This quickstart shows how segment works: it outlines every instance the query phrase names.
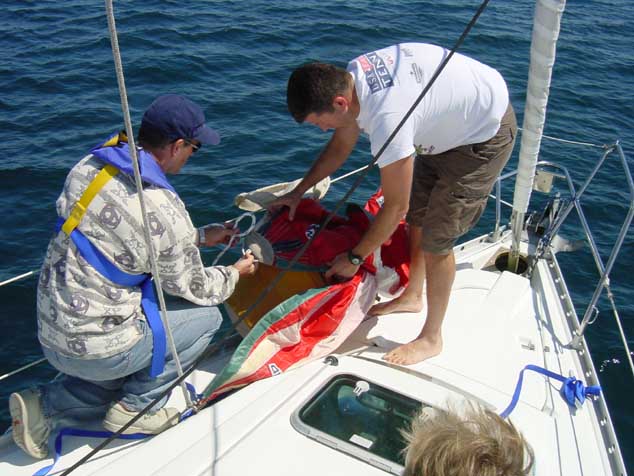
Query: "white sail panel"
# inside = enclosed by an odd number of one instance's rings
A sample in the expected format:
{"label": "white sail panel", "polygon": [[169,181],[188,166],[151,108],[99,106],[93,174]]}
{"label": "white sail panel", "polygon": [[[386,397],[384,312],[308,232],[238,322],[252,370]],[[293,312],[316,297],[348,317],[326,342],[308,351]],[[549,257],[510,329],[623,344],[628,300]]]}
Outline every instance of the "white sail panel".
{"label": "white sail panel", "polygon": [[544,125],[552,71],[555,59],[556,45],[559,34],[561,17],[565,7],[565,0],[539,0],[536,4],[530,56],[529,76],[524,116],[518,168],[513,204],[514,211],[524,214],[527,210],[530,198]]}

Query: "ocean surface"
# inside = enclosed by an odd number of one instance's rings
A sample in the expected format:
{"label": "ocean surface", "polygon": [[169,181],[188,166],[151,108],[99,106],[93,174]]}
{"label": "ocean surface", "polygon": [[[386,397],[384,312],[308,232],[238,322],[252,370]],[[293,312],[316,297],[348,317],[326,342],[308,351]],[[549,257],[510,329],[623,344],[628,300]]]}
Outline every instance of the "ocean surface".
{"label": "ocean surface", "polygon": [[[418,41],[453,47],[480,2],[459,0],[409,1],[356,0],[352,2],[326,0],[191,1],[116,1],[115,10],[129,101],[135,129],[144,110],[157,95],[170,92],[186,94],[204,107],[209,121],[223,136],[219,147],[204,147],[172,181],[184,200],[197,225],[232,218],[241,212],[232,205],[235,194],[273,183],[301,177],[329,136],[312,126],[296,124],[286,111],[285,88],[291,69],[309,60],[331,61],[342,66],[360,54],[399,42]],[[54,205],[68,169],[93,146],[123,126],[123,121],[103,1],[83,0],[41,1],[4,0],[0,15],[0,207],[6,224],[0,228],[0,282],[28,271],[38,271],[56,218]],[[604,144],[620,140],[627,156],[634,157],[634,32],[631,26],[634,8],[630,0],[586,0],[569,3],[564,14],[544,134],[573,141]],[[533,7],[530,1],[508,0],[491,2],[459,51],[497,68],[506,78],[520,125],[523,118]],[[630,472],[634,474],[634,383],[607,299],[599,300],[599,317],[586,334]],[[36,334],[35,297],[36,276],[0,288],[0,375],[42,357]],[[582,202],[605,263],[627,210],[625,183],[618,161],[610,161]],[[611,285],[626,333],[634,346],[634,289],[630,273],[634,262],[634,233],[629,233],[612,274]],[[597,279],[596,267],[587,249],[559,256],[579,313],[583,315]],[[544,139],[541,159],[559,161],[568,168],[578,188],[601,154],[601,149],[582,146],[565,147]],[[40,365],[0,383],[0,431],[10,424],[6,402],[10,393],[55,376],[49,365]],[[370,161],[368,142],[363,138],[340,173],[353,170]],[[362,204],[379,184],[374,171],[351,197]],[[492,200],[482,220],[466,239],[490,230],[494,213]],[[350,179],[333,186],[324,202],[332,206],[350,186]],[[567,238],[582,239],[578,219],[562,231]],[[504,200],[512,201],[512,181],[503,189]],[[515,168],[520,141],[507,168]],[[215,251],[205,253],[205,260],[212,261]]]}

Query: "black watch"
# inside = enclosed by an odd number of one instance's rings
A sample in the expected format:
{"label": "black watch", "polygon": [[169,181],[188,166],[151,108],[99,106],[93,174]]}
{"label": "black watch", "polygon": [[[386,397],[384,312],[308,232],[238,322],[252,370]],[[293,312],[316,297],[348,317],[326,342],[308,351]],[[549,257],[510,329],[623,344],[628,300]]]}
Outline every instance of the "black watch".
{"label": "black watch", "polygon": [[360,256],[353,253],[350,249],[347,256],[350,263],[356,266],[360,266],[363,262],[363,258]]}

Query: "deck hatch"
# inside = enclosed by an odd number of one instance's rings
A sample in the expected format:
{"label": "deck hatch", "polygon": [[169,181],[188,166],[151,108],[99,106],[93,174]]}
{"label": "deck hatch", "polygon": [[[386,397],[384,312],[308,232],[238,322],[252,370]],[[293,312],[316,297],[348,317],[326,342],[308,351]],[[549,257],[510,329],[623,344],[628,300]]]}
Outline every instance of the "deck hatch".
{"label": "deck hatch", "polygon": [[395,474],[401,474],[404,464],[402,450],[405,446],[405,442],[400,433],[400,429],[409,427],[412,418],[421,408],[421,402],[379,385],[361,377],[349,374],[341,374],[335,376],[312,395],[291,417],[291,422],[295,429],[316,441],[360,459],[374,466]]}

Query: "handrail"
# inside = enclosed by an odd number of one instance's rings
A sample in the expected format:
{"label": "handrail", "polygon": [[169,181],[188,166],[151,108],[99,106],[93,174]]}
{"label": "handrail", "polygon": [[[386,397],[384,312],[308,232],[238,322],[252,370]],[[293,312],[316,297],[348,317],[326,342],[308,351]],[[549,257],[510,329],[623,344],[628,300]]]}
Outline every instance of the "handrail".
{"label": "handrail", "polygon": [[619,253],[630,225],[634,216],[634,182],[625,156],[618,140],[615,145],[624,170],[629,189],[630,197],[630,204],[629,209],[611,253],[604,271],[598,284],[575,337],[570,344],[577,347],[590,321],[591,317],[596,308],[596,304],[601,294],[603,286],[605,287],[621,336],[626,352],[627,357],[634,376],[634,365],[631,352],[629,348],[613,298],[609,283],[609,275]]}
{"label": "handrail", "polygon": [[[634,182],[625,156],[619,141],[607,146],[556,139],[562,142],[604,148],[604,153],[578,191],[576,190],[570,175],[566,167],[547,161],[539,161],[536,166],[542,169],[547,167],[557,169],[563,174],[557,177],[564,179],[567,185],[571,198],[564,209],[560,212],[552,225],[546,231],[539,241],[535,255],[536,259],[541,258],[548,248],[572,210],[576,210],[584,233],[587,240],[600,277],[583,317],[574,332],[575,336],[568,345],[577,348],[580,344],[587,326],[593,323],[597,317],[599,312],[596,305],[605,288],[623,344],[632,373],[634,376],[634,362],[613,297],[609,277],[611,271],[625,239],[628,230],[634,217]],[[616,150],[624,171],[630,197],[629,208],[611,252],[606,265],[604,264],[580,202],[581,198],[606,160]],[[494,239],[499,238],[501,203],[509,205],[501,199],[501,181],[517,175],[515,170],[499,177],[495,184],[496,194],[490,196],[496,199],[496,222],[493,234]]]}
{"label": "handrail", "polygon": [[513,207],[512,203],[505,201],[501,199],[501,183],[505,180],[518,174],[518,170],[514,170],[498,177],[496,181],[495,186],[496,191],[495,195],[489,193],[489,197],[493,198],[497,201],[495,202],[496,216],[495,225],[493,235],[492,237],[493,241],[497,241],[499,239],[501,232],[500,226],[501,218],[501,203],[511,208]]}

